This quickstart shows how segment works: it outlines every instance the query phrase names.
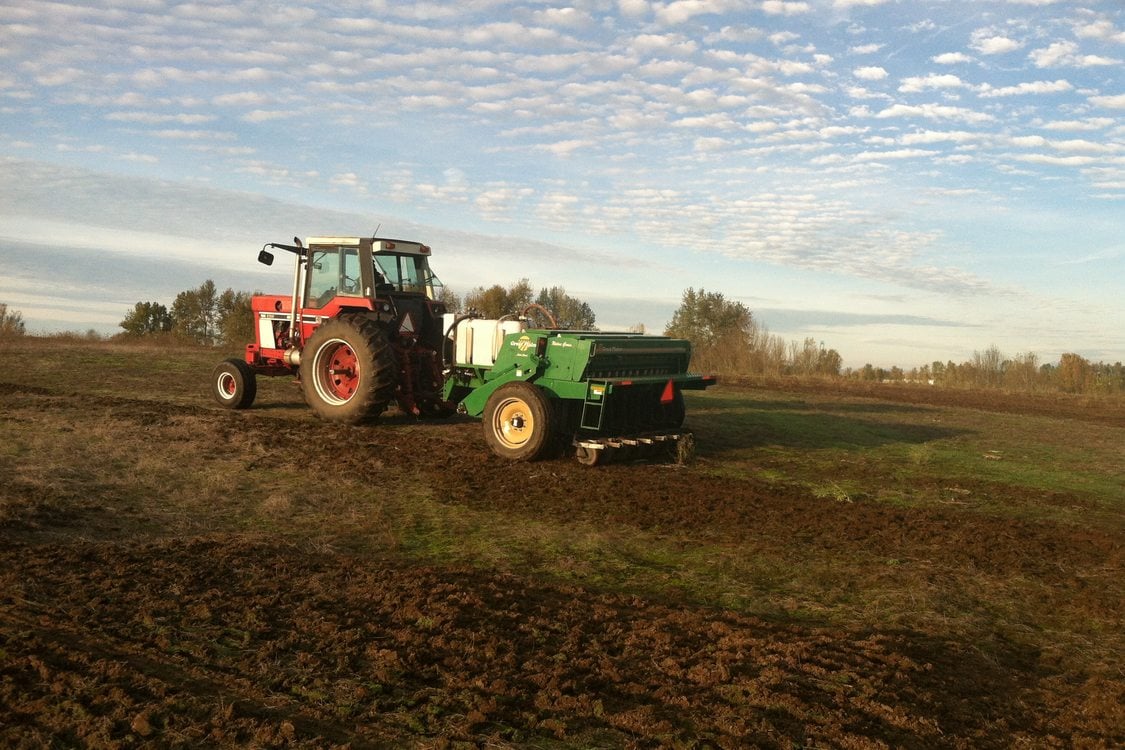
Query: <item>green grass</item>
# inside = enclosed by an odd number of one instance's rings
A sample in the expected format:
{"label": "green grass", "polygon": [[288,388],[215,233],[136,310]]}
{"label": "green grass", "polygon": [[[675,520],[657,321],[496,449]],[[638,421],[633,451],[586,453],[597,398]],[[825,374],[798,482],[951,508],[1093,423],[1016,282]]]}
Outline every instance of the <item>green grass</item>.
{"label": "green grass", "polygon": [[[690,420],[711,473],[728,477],[750,477],[775,485],[803,485],[815,496],[841,500],[870,499],[906,506],[944,504],[958,500],[963,488],[972,488],[975,500],[971,510],[1029,519],[1037,518],[1085,523],[1091,511],[1108,523],[1119,522],[1125,490],[1125,447],[1118,428],[1049,417],[994,413],[968,409],[877,402],[872,399],[751,392],[714,391],[689,397]],[[1077,501],[1071,507],[1054,501],[1063,494]]]}

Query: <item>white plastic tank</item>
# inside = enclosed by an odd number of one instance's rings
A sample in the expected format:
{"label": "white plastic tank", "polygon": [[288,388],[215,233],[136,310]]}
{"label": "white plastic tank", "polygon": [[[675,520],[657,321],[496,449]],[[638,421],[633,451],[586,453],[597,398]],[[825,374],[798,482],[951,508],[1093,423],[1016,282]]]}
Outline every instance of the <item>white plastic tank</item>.
{"label": "white plastic tank", "polygon": [[[467,319],[459,322],[456,327],[454,356],[455,364],[462,365],[490,366],[494,363],[500,347],[506,335],[524,330],[524,324],[520,320]],[[452,323],[453,315],[446,313],[443,323],[447,330]]]}

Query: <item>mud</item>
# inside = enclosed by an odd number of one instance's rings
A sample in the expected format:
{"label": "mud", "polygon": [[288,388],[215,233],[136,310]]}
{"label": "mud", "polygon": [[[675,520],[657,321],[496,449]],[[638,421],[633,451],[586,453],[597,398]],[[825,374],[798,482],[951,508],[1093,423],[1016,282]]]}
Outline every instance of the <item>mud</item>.
{"label": "mud", "polygon": [[[1050,739],[1066,722],[1041,688],[1035,655],[1012,649],[999,664],[969,647],[918,633],[837,631],[773,624],[727,612],[666,605],[461,568],[406,567],[231,539],[131,545],[10,545],[1,553],[0,650],[1,738],[17,748],[58,743],[93,747],[243,745],[272,747],[391,746],[421,742],[500,746],[570,740],[577,746],[640,747],[1008,747],[1019,736]],[[1106,746],[1120,727],[1072,726],[1056,742]],[[1115,699],[1095,684],[1074,686],[1091,703]]]}

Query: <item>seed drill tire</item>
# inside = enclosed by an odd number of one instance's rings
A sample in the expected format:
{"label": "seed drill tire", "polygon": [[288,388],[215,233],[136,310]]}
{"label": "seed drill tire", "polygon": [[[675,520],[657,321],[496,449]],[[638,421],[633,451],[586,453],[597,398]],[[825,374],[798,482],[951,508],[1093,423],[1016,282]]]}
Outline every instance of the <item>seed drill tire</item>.
{"label": "seed drill tire", "polygon": [[299,371],[303,395],[318,416],[328,421],[351,424],[373,421],[384,411],[394,395],[398,378],[398,367],[390,344],[383,329],[374,320],[356,315],[348,315],[326,322],[317,328],[303,349]]}
{"label": "seed drill tire", "polygon": [[482,424],[486,443],[497,456],[513,461],[532,461],[548,455],[555,446],[555,420],[550,400],[541,389],[529,383],[518,381],[503,385],[489,397],[484,410]]}

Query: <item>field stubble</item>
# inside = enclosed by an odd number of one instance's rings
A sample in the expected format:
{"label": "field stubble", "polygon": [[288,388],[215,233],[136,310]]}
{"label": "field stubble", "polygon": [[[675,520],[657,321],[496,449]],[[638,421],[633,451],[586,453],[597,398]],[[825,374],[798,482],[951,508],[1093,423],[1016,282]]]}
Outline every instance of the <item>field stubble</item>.
{"label": "field stubble", "polygon": [[268,746],[799,747],[902,747],[1117,746],[1125,742],[1121,501],[1125,494],[1125,440],[1104,409],[1076,402],[1022,414],[1012,405],[915,395],[910,402],[824,390],[720,389],[688,401],[699,455],[689,466],[640,464],[589,469],[569,460],[515,466],[489,456],[473,420],[423,424],[392,415],[376,427],[338,428],[315,421],[287,380],[263,381],[256,409],[234,414],[211,407],[205,381],[215,354],[29,340],[0,344],[10,367],[0,382],[0,743],[16,746]]}

